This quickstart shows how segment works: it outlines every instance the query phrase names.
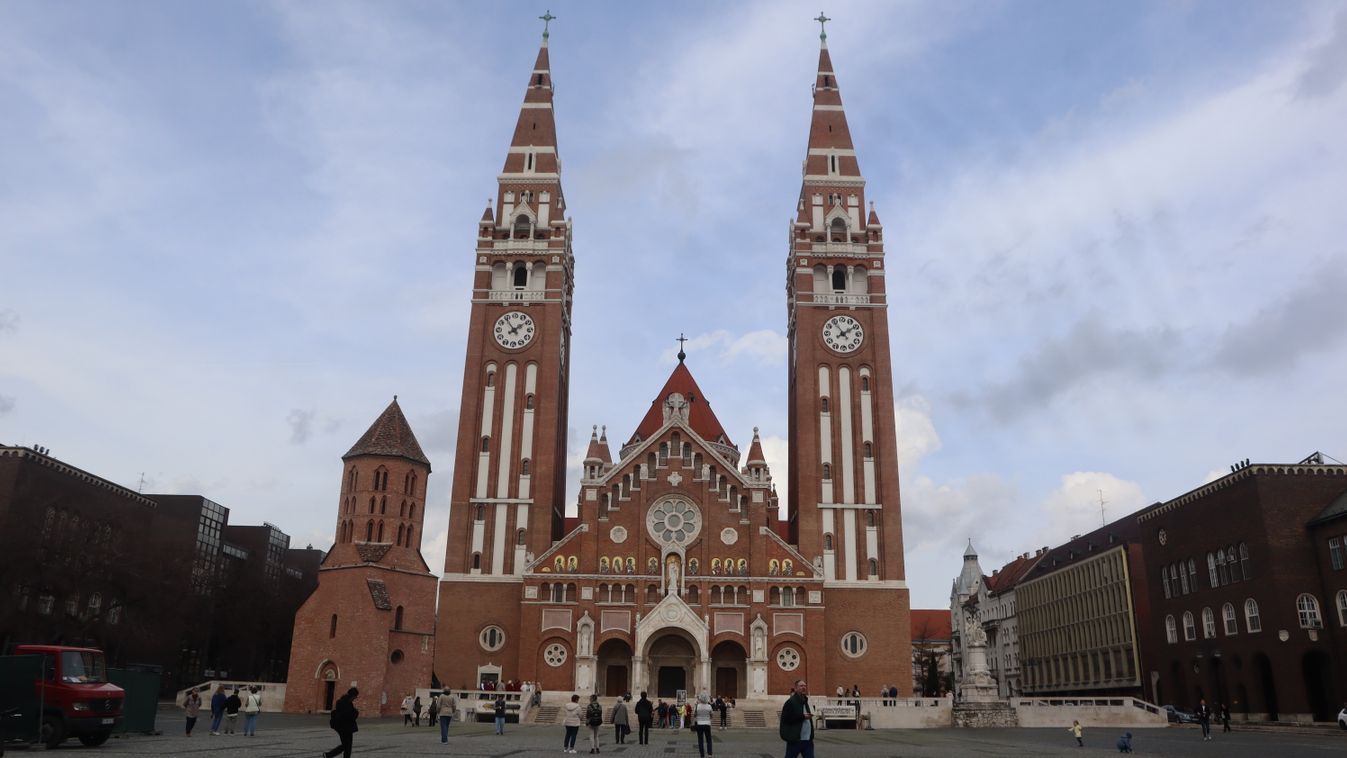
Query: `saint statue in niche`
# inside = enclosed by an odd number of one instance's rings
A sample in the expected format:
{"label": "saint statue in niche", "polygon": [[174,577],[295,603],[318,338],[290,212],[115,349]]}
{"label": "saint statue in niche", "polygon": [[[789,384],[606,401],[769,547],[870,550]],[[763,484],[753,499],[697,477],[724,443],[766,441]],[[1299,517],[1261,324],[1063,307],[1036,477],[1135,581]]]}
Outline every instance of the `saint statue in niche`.
{"label": "saint statue in niche", "polygon": [[667,568],[668,582],[666,586],[665,594],[681,595],[679,579],[680,575],[679,557],[675,555],[670,555],[667,560]]}

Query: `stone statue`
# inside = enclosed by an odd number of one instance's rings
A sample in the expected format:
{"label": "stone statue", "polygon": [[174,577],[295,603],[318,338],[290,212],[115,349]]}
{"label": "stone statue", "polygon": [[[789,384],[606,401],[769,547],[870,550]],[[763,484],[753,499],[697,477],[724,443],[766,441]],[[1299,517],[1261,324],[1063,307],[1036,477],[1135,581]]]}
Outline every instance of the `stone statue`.
{"label": "stone statue", "polygon": [[668,583],[665,595],[670,594],[680,595],[679,570],[678,560],[671,556],[668,562]]}
{"label": "stone statue", "polygon": [[987,636],[981,625],[971,612],[965,615],[965,643],[970,646],[986,647],[987,643]]}
{"label": "stone statue", "polygon": [[763,659],[765,656],[765,631],[760,628],[753,630],[753,657],[756,659]]}
{"label": "stone statue", "polygon": [[577,647],[577,656],[582,657],[586,657],[590,655],[590,651],[592,647],[592,625],[588,624],[582,624],[579,628]]}

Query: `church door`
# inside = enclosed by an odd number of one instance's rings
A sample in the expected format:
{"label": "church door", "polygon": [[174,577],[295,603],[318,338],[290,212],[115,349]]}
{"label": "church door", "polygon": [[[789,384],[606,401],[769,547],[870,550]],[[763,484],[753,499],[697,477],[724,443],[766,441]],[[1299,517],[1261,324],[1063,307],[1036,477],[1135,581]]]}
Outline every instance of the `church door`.
{"label": "church door", "polygon": [[736,669],[727,667],[721,667],[716,669],[716,679],[714,696],[739,698],[737,690],[738,673]]}
{"label": "church door", "polygon": [[324,681],[324,689],[322,711],[331,711],[334,704],[335,681],[331,680]]}
{"label": "church door", "polygon": [[618,666],[609,664],[606,670],[606,695],[612,697],[620,696],[628,692],[628,681],[627,668],[624,666]]}
{"label": "church door", "polygon": [[671,698],[676,697],[679,690],[686,690],[686,670],[682,667],[663,666],[658,669],[658,697]]}

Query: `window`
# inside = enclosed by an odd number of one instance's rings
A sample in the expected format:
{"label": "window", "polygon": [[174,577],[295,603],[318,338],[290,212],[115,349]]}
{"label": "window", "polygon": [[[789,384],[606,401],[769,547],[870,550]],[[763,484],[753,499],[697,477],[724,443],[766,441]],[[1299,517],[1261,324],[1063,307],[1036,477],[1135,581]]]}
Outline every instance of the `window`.
{"label": "window", "polygon": [[861,376],[861,392],[870,392],[870,381],[868,376]]}
{"label": "window", "polygon": [[486,387],[495,387],[495,373],[494,369],[488,369],[486,376]]}
{"label": "window", "polygon": [[1243,577],[1234,546],[1232,545],[1225,548],[1226,565],[1229,572],[1231,581],[1235,582],[1241,581],[1247,577]]}
{"label": "window", "polygon": [[875,514],[873,510],[866,511],[865,520],[867,527],[875,527]]}
{"label": "window", "polygon": [[1170,644],[1177,644],[1177,628],[1175,619],[1173,615],[1167,615],[1165,619],[1166,635],[1167,642]]}
{"label": "window", "polygon": [[864,457],[868,459],[873,458],[873,444],[870,442],[864,442]]}
{"label": "window", "polygon": [[1252,577],[1250,564],[1249,551],[1246,543],[1239,543],[1238,547],[1238,551],[1240,562],[1240,569],[1243,580],[1247,581]]}
{"label": "window", "polygon": [[860,633],[852,631],[846,634],[842,637],[841,644],[844,654],[852,658],[858,658],[864,655],[868,647],[867,639]]}
{"label": "window", "polygon": [[526,543],[526,532],[523,528],[516,531],[516,546],[524,546]]}
{"label": "window", "polygon": [[474,521],[484,521],[484,505],[479,504],[475,506],[474,517]]}
{"label": "window", "polygon": [[[515,239],[526,239],[529,235],[530,226],[528,217],[522,213],[516,218],[513,229],[513,235]],[[515,287],[522,288],[524,285],[519,274],[519,270],[517,267],[514,277]]]}
{"label": "window", "polygon": [[376,503],[376,497],[371,497],[369,501],[369,508],[368,512],[372,515],[375,511]]}
{"label": "window", "polygon": [[832,478],[831,468],[830,464],[825,463],[823,466],[823,479],[827,480],[831,480]]}
{"label": "window", "polygon": [[383,521],[379,521],[377,529],[377,542],[383,542],[384,538],[384,525]]}
{"label": "window", "polygon": [[403,661],[405,656],[401,650],[394,650],[390,656],[390,662],[394,664],[399,664]]}
{"label": "window", "polygon": [[480,449],[480,453],[489,453],[490,437],[488,436],[484,436],[481,438]]}
{"label": "window", "polygon": [[1198,588],[1198,582],[1196,564],[1195,559],[1189,558],[1187,562],[1189,585],[1192,591],[1196,592]]}
{"label": "window", "polygon": [[396,539],[396,543],[398,546],[402,546],[405,535],[405,525],[399,525]]}
{"label": "window", "polygon": [[525,401],[525,409],[530,410],[534,409],[535,396],[532,394],[527,394]]}
{"label": "window", "polygon": [[387,496],[382,496],[380,500],[380,505],[379,514],[386,514],[387,510]]}
{"label": "window", "polygon": [[1312,594],[1304,593],[1297,598],[1296,605],[1300,627],[1306,629],[1315,629],[1322,628],[1322,621],[1318,601]]}
{"label": "window", "polygon": [[492,625],[483,629],[479,635],[479,643],[483,649],[489,652],[493,652],[502,648],[505,642],[505,633],[500,627]]}
{"label": "window", "polygon": [[828,397],[822,397],[821,400],[820,409],[822,413],[830,413],[830,402]]}
{"label": "window", "polygon": [[1340,626],[1347,627],[1347,590],[1340,590],[1336,596],[1336,603],[1339,622]]}
{"label": "window", "polygon": [[332,614],[330,618],[329,631],[329,638],[334,639],[336,635],[338,618],[336,614]]}
{"label": "window", "polygon": [[415,527],[408,525],[406,535],[404,542],[404,545],[408,547],[416,546],[414,542],[414,533]]}
{"label": "window", "polygon": [[480,570],[481,566],[481,553],[472,553],[472,570]]}
{"label": "window", "polygon": [[1169,600],[1172,596],[1170,584],[1170,578],[1168,565],[1167,566],[1162,567],[1162,584],[1164,597]]}
{"label": "window", "polygon": [[878,576],[878,563],[877,559],[870,558],[869,561],[869,575],[873,577],[874,576]]}
{"label": "window", "polygon": [[1204,639],[1208,639],[1215,638],[1217,633],[1214,615],[1211,608],[1207,607],[1202,609],[1203,631],[1203,635]]}
{"label": "window", "polygon": [[526,476],[530,475],[530,460],[526,458],[521,460],[521,475]]}
{"label": "window", "polygon": [[87,605],[87,613],[91,616],[97,616],[101,608],[102,601],[101,593],[95,592],[90,595]]}
{"label": "window", "polygon": [[1256,633],[1261,631],[1261,624],[1258,605],[1254,599],[1248,598],[1245,602],[1244,609],[1246,624],[1246,628],[1249,633]]}
{"label": "window", "polygon": [[778,667],[784,671],[792,671],[799,667],[801,660],[800,653],[794,647],[786,646],[779,651],[776,657]]}
{"label": "window", "polygon": [[[831,276],[832,289],[836,292],[844,292],[846,289],[846,269],[841,266],[835,266]],[[833,241],[843,241],[845,237],[845,222],[840,218],[836,218],[832,223],[832,235]]]}
{"label": "window", "polygon": [[833,544],[834,546],[833,535],[830,533],[826,533],[824,536],[824,550],[830,551],[834,549]]}
{"label": "window", "polygon": [[1191,612],[1184,611],[1183,615],[1184,637],[1185,641],[1192,641],[1196,639],[1196,630],[1194,618]]}
{"label": "window", "polygon": [[1220,585],[1215,557],[1213,553],[1208,552],[1206,556],[1209,576],[1209,583],[1210,587],[1215,588],[1219,587]]}
{"label": "window", "polygon": [[1330,538],[1328,543],[1331,566],[1333,570],[1343,570],[1344,566],[1344,561],[1342,539],[1338,537]]}
{"label": "window", "polygon": [[374,523],[372,520],[367,523],[365,538],[365,542],[373,542],[374,527]]}
{"label": "window", "polygon": [[543,654],[545,662],[551,667],[556,668],[560,667],[565,663],[568,656],[568,652],[565,646],[561,643],[552,643],[546,647]]}
{"label": "window", "polygon": [[37,609],[40,615],[51,615],[54,605],[54,596],[48,594],[44,594],[39,597]]}
{"label": "window", "polygon": [[1186,595],[1190,593],[1188,576],[1182,564],[1177,565],[1177,570],[1179,577],[1181,586],[1182,594]]}
{"label": "window", "polygon": [[1227,603],[1223,605],[1222,613],[1226,636],[1232,636],[1238,634],[1238,626],[1236,612],[1232,603]]}

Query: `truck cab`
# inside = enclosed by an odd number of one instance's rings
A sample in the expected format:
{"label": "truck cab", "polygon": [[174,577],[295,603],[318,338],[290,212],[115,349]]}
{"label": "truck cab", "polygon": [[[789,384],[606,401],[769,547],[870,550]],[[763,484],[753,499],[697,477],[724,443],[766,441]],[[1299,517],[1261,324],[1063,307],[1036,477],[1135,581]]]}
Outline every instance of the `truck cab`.
{"label": "truck cab", "polygon": [[20,645],[13,650],[15,656],[42,656],[41,676],[33,683],[35,700],[41,710],[40,742],[53,749],[70,737],[76,737],[86,746],[102,745],[121,723],[125,694],[122,688],[109,683],[104,653],[98,649],[45,645]]}

